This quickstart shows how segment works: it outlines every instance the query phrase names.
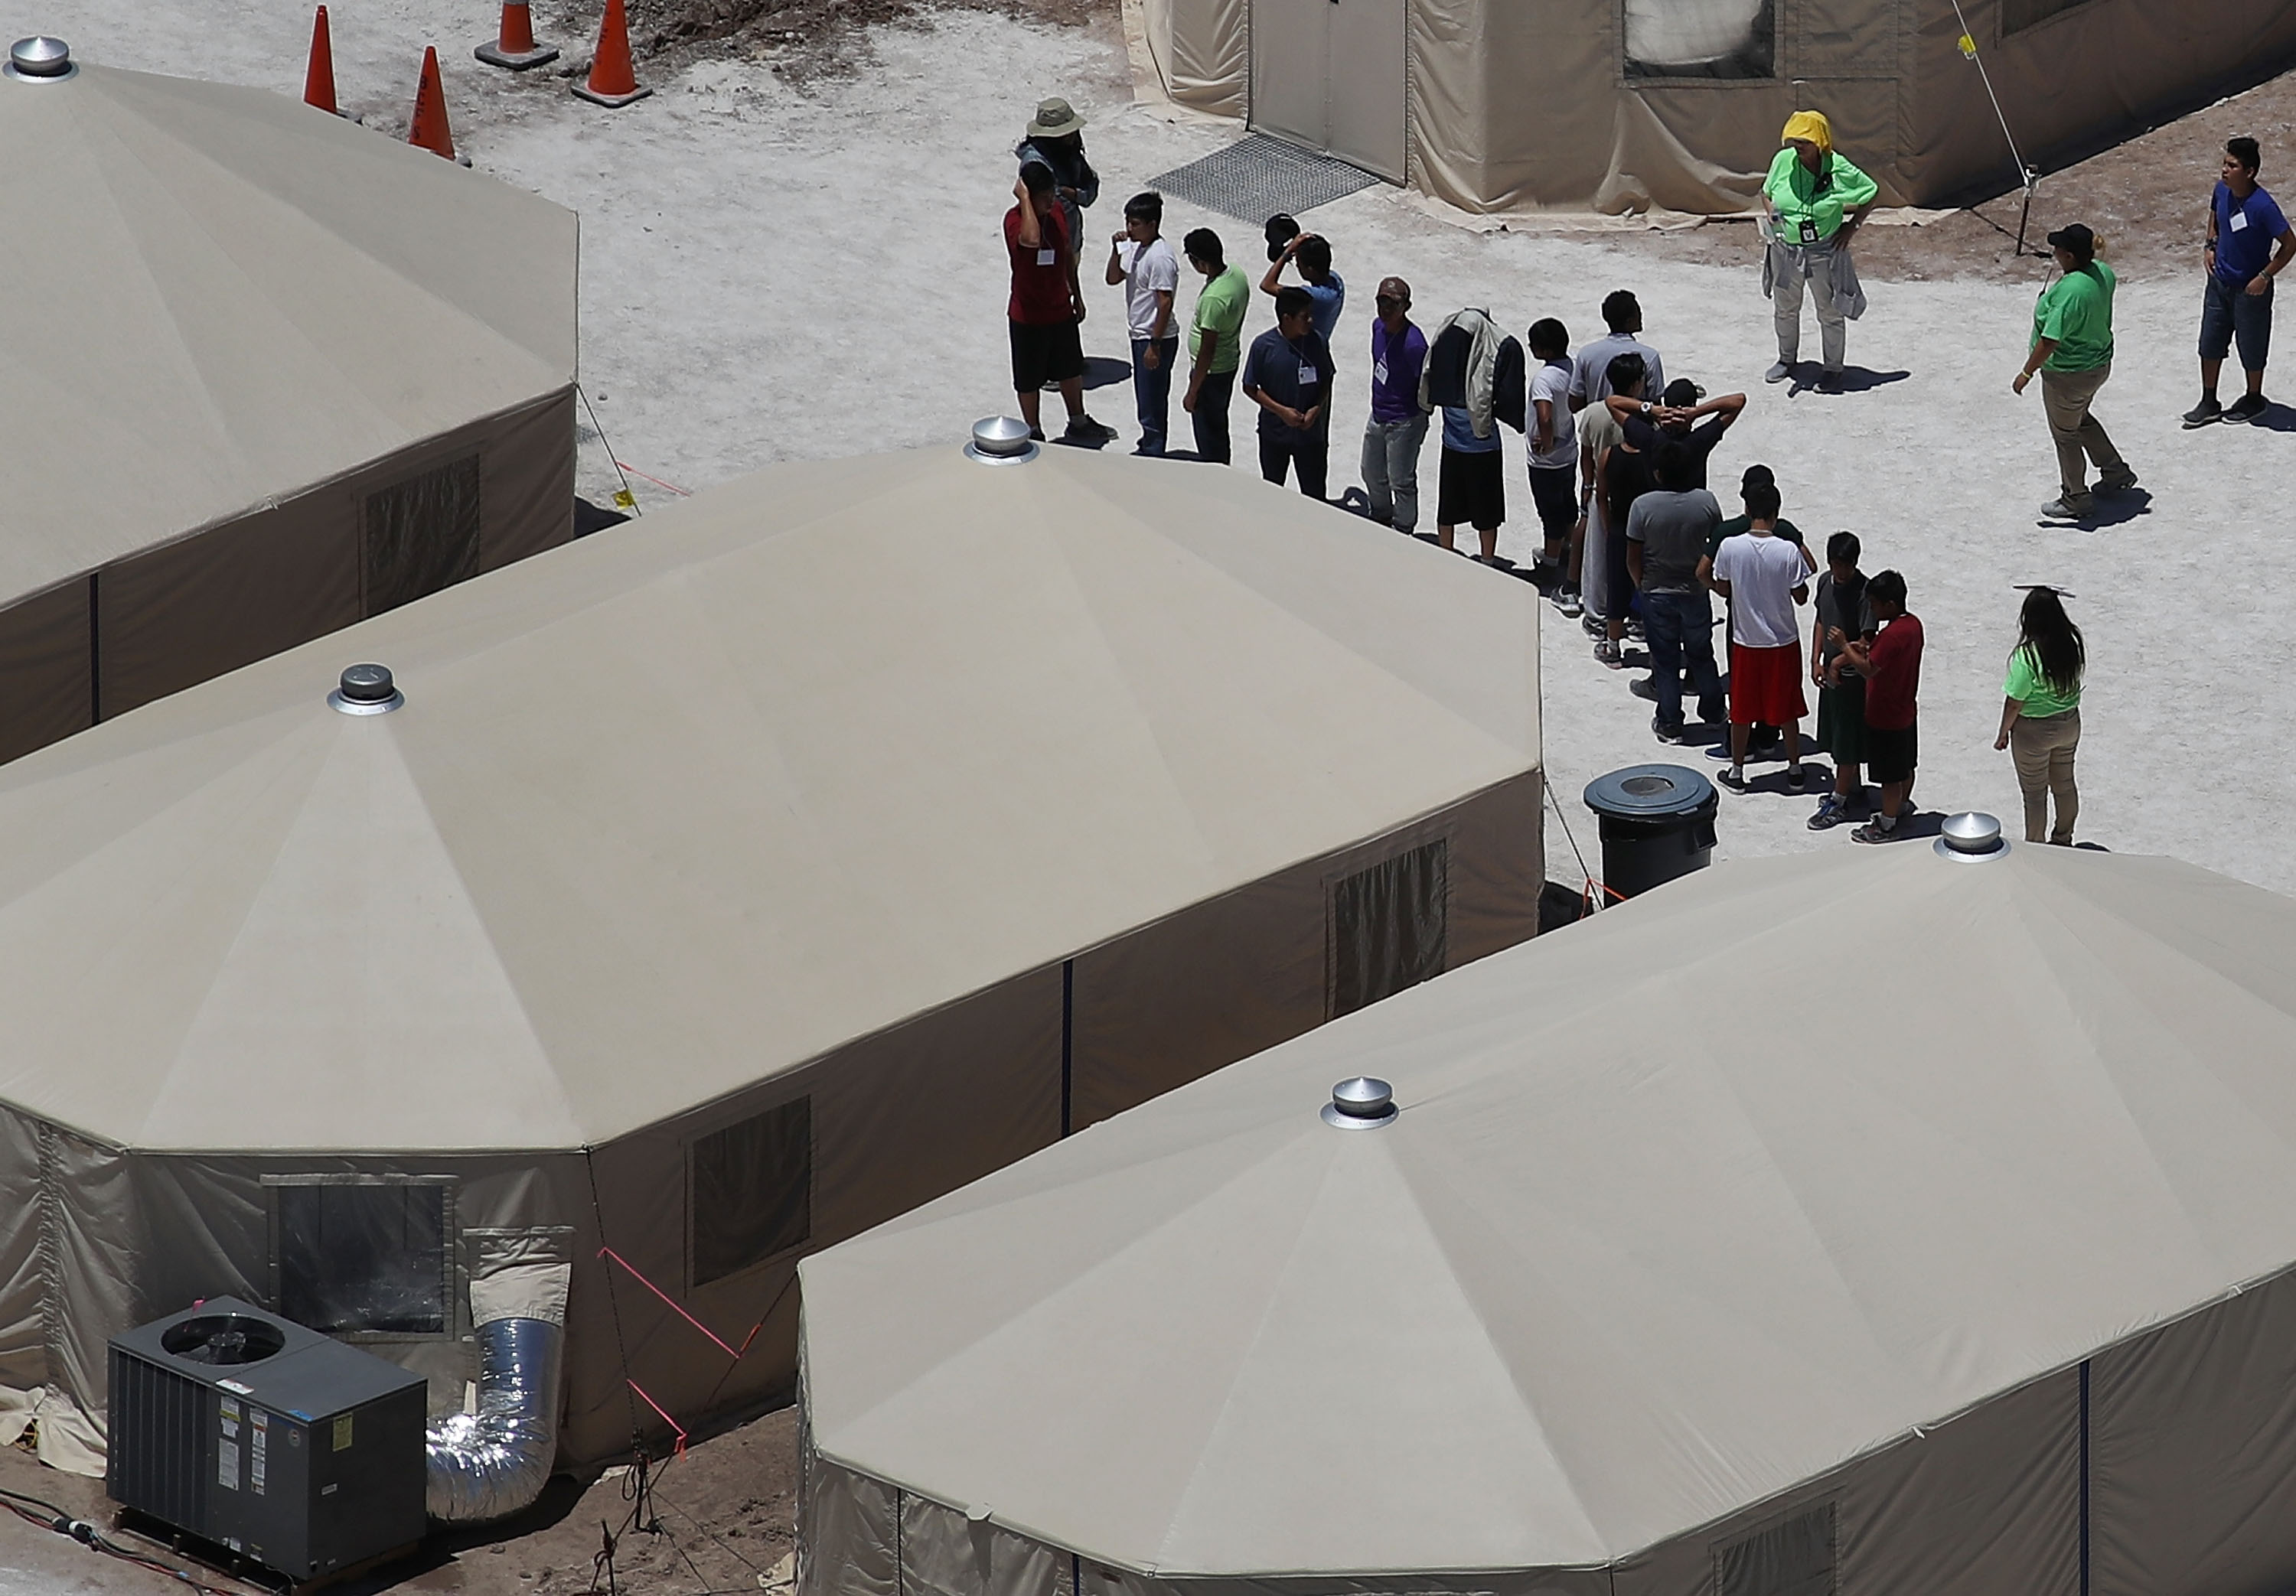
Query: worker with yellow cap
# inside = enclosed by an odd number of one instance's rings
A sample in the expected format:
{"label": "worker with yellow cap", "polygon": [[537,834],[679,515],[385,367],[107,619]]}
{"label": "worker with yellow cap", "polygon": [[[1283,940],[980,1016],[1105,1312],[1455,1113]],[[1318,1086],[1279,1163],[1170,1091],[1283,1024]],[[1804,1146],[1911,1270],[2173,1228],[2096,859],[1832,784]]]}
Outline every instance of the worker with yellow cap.
{"label": "worker with yellow cap", "polygon": [[1846,321],[1862,314],[1865,301],[1848,249],[1855,231],[1878,196],[1874,179],[1833,150],[1830,123],[1822,112],[1799,110],[1787,121],[1763,187],[1770,240],[1764,261],[1764,289],[1772,298],[1780,358],[1765,375],[1773,383],[1792,378],[1797,363],[1804,281],[1808,282],[1821,332],[1823,364],[1819,385],[1824,391],[1840,391],[1846,344]]}

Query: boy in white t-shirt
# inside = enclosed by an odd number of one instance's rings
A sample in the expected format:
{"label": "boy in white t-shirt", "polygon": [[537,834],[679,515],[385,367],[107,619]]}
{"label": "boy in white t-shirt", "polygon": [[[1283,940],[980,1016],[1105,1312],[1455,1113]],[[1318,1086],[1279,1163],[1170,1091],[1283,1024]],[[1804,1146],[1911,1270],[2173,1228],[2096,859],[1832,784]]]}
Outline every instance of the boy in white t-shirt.
{"label": "boy in white t-shirt", "polygon": [[1775,534],[1782,501],[1775,484],[1753,482],[1742,490],[1750,530],[1727,538],[1701,569],[1710,585],[1730,602],[1731,639],[1729,695],[1731,762],[1724,783],[1740,791],[1744,789],[1743,763],[1751,730],[1757,724],[1780,727],[1788,761],[1788,785],[1799,790],[1806,780],[1800,761],[1800,721],[1808,712],[1801,687],[1802,673],[1796,607],[1808,600],[1807,569],[1800,548]]}
{"label": "boy in white t-shirt", "polygon": [[1171,246],[1160,237],[1163,202],[1160,193],[1144,191],[1126,202],[1126,230],[1114,236],[1105,274],[1107,284],[1125,286],[1136,414],[1143,436],[1136,454],[1160,456],[1166,453],[1169,391],[1179,338],[1172,306],[1178,282],[1178,264]]}
{"label": "boy in white t-shirt", "polygon": [[1582,612],[1578,577],[1584,529],[1577,495],[1578,446],[1568,395],[1573,375],[1567,330],[1558,319],[1541,318],[1528,330],[1527,346],[1532,359],[1539,363],[1530,380],[1527,450],[1531,495],[1542,527],[1544,544],[1533,578],[1543,586],[1552,578],[1554,602],[1566,616],[1576,617]]}

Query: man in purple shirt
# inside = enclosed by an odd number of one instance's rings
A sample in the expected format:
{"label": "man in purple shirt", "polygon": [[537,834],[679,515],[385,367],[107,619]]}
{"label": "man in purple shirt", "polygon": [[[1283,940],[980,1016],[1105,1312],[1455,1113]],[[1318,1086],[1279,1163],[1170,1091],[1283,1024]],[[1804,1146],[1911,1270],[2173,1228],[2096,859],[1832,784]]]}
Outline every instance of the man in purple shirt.
{"label": "man in purple shirt", "polygon": [[1406,281],[1391,276],[1381,281],[1375,294],[1377,315],[1371,331],[1372,378],[1371,416],[1363,442],[1361,468],[1370,517],[1407,534],[1414,531],[1418,510],[1417,471],[1430,417],[1418,405],[1420,374],[1429,349],[1423,332],[1407,318],[1412,297]]}
{"label": "man in purple shirt", "polygon": [[[2182,419],[2187,430],[2216,422],[2252,422],[2268,408],[2262,389],[2270,335],[2273,279],[2296,255],[2296,237],[2274,199],[2257,182],[2261,153],[2256,139],[2242,136],[2229,139],[2213,193],[2204,253],[2205,283],[2199,345],[2202,392],[2199,404]],[[2220,406],[2217,393],[2220,369],[2236,340],[2246,381],[2245,394],[2228,407]]]}

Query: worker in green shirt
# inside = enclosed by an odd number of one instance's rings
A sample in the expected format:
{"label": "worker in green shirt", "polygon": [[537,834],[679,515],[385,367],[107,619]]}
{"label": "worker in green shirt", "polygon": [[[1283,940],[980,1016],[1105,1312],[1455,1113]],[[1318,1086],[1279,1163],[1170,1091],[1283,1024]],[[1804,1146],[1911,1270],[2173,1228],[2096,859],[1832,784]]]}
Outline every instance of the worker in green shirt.
{"label": "worker in green shirt", "polygon": [[1243,272],[1225,261],[1223,241],[1210,228],[1196,228],[1186,234],[1183,245],[1191,267],[1205,278],[1187,340],[1193,366],[1182,405],[1192,418],[1198,460],[1224,464],[1230,463],[1229,410],[1242,352],[1241,331],[1250,300],[1250,284]]}
{"label": "worker in green shirt", "polygon": [[1846,345],[1846,321],[1862,315],[1866,301],[1848,249],[1857,227],[1877,200],[1875,181],[1833,150],[1830,124],[1822,112],[1801,110],[1788,119],[1763,187],[1770,240],[1764,264],[1764,287],[1773,299],[1779,358],[1765,375],[1773,383],[1792,378],[1797,364],[1804,280],[1809,283],[1821,333],[1823,364],[1819,385],[1824,392],[1840,392]]}
{"label": "worker in green shirt", "polygon": [[2026,362],[2012,386],[2021,395],[2037,371],[2041,374],[2044,408],[2060,462],[2061,495],[2040,508],[2043,520],[2084,520],[2093,512],[2093,499],[2087,481],[2087,462],[2094,462],[2099,472],[2099,489],[2122,493],[2136,487],[2137,479],[2091,411],[2095,396],[2110,375],[2112,355],[2112,306],[2117,279],[2110,267],[2095,258],[2096,240],[2090,227],[2077,222],[2046,237],[2062,275],[2041,294],[2035,311],[2032,340]]}

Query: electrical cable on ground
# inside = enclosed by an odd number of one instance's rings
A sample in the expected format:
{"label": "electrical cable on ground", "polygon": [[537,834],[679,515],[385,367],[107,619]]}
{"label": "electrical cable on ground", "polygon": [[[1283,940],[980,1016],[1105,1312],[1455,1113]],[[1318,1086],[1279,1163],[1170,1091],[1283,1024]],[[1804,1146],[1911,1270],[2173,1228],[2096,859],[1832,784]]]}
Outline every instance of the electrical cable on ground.
{"label": "electrical cable on ground", "polygon": [[95,1552],[143,1567],[182,1584],[203,1596],[232,1596],[231,1592],[206,1584],[184,1571],[114,1542],[94,1524],[78,1518],[45,1500],[0,1488],[0,1502],[25,1520],[75,1540]]}

